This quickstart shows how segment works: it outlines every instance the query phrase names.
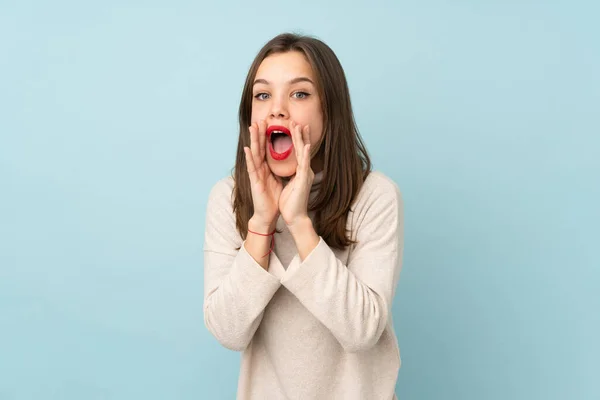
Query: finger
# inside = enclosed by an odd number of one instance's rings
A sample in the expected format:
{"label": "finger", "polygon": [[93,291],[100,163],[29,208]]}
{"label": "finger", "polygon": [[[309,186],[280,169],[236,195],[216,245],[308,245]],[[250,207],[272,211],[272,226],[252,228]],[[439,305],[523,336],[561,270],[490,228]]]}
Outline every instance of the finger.
{"label": "finger", "polygon": [[303,167],[305,163],[304,154],[306,147],[306,145],[303,139],[303,128],[300,124],[299,126],[298,124],[296,136],[297,135],[296,139],[299,144],[300,142],[300,149],[299,153],[301,161]]}
{"label": "finger", "polygon": [[307,125],[303,128],[302,133],[303,144],[304,143],[306,145],[310,144],[310,129],[309,125]]}
{"label": "finger", "polygon": [[300,131],[300,125],[298,125],[294,123],[293,123],[291,131],[293,143],[297,162],[300,164],[302,163],[303,147],[304,147],[301,138],[301,134],[299,137]]}
{"label": "finger", "polygon": [[[289,185],[290,189],[292,189],[293,190],[295,186],[294,187],[296,180],[297,182],[297,174],[296,174],[291,177],[286,186],[286,189]],[[289,194],[289,190],[287,193]]]}
{"label": "finger", "polygon": [[290,135],[292,140],[293,146],[293,150],[296,157],[297,160],[298,158],[298,150],[296,141],[295,136],[295,129],[296,125],[294,121],[290,121],[289,129],[290,131]]}
{"label": "finger", "polygon": [[303,166],[304,170],[307,174],[308,177],[308,171],[310,168],[310,150],[311,146],[312,145],[308,144],[304,147],[304,157]]}
{"label": "finger", "polygon": [[253,159],[252,154],[250,149],[246,146],[245,148],[244,146],[244,151],[246,158],[247,170],[251,182],[255,182],[257,181],[257,177],[256,168]]}
{"label": "finger", "polygon": [[266,120],[260,120],[260,121],[258,125],[258,137],[260,149],[260,158],[262,161],[265,157],[266,153],[266,131],[267,125],[265,121]]}
{"label": "finger", "polygon": [[252,157],[253,155],[253,160],[255,164],[258,164],[260,159],[260,152],[258,136],[258,124],[253,122],[249,129],[250,130],[251,142],[251,146],[250,146]]}

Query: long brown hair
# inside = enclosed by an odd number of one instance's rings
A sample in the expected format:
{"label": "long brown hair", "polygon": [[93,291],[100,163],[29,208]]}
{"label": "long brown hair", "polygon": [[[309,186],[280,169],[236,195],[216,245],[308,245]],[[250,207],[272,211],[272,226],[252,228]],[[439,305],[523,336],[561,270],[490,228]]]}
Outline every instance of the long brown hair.
{"label": "long brown hair", "polygon": [[329,246],[341,249],[355,242],[348,234],[346,227],[346,220],[352,204],[366,178],[371,171],[371,162],[365,146],[361,138],[354,119],[348,87],[344,71],[337,57],[329,46],[314,37],[285,33],[275,37],[265,44],[254,60],[247,75],[239,108],[239,136],[235,166],[232,172],[234,176],[233,207],[236,217],[236,226],[242,238],[246,238],[248,222],[254,211],[250,184],[245,159],[244,146],[250,146],[250,136],[248,128],[251,124],[252,88],[257,71],[262,61],[271,54],[295,51],[302,53],[310,64],[316,77],[323,117],[323,134],[320,142],[315,147],[315,157],[319,157],[323,162],[323,177],[318,194],[309,205],[309,210],[315,210],[315,230]]}

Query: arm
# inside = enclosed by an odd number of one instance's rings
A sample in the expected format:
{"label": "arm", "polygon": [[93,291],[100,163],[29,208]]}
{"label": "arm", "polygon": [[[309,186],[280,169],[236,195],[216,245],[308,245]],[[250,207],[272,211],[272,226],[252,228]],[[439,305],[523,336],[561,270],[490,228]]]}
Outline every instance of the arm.
{"label": "arm", "polygon": [[320,237],[315,246],[312,224],[299,225],[293,235],[296,240],[299,253],[291,263],[282,279],[282,284],[295,295],[304,306],[331,331],[347,352],[366,350],[376,344],[386,326],[402,263],[403,244],[403,215],[401,194],[395,185],[376,187],[375,193],[370,193],[368,203],[362,207],[361,223],[356,227],[356,237],[358,241],[347,266],[337,259],[334,253]]}
{"label": "arm", "polygon": [[[265,308],[280,285],[279,279],[272,275],[254,259],[250,252],[261,253],[260,257],[265,254],[264,249],[268,249],[269,237],[258,237],[242,242],[236,230],[235,219],[231,204],[231,189],[223,182],[219,182],[211,192],[207,206],[204,248],[204,320],[207,328],[223,346],[232,350],[241,351],[247,347],[262,319]],[[268,266],[268,257],[275,257],[271,254],[265,258],[264,266]]]}

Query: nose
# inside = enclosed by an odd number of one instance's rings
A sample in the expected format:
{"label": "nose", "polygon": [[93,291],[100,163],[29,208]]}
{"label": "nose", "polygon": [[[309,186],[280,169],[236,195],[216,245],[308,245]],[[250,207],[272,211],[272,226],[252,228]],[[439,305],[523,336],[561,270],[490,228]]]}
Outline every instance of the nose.
{"label": "nose", "polygon": [[283,119],[287,118],[289,113],[288,112],[287,103],[286,105],[285,100],[280,98],[278,99],[273,98],[272,105],[271,103],[270,117],[276,119]]}

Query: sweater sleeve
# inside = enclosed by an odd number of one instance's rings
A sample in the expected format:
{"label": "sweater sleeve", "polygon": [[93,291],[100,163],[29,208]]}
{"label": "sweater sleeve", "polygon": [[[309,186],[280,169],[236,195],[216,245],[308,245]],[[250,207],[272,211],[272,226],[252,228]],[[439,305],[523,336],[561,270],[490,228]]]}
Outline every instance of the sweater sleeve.
{"label": "sweater sleeve", "polygon": [[265,308],[281,284],[279,279],[263,269],[246,250],[235,226],[235,216],[232,210],[231,197],[231,189],[224,181],[220,181],[210,193],[207,206],[204,248],[204,321],[207,328],[223,346],[231,350],[242,351],[248,346],[263,317]]}
{"label": "sweater sleeve", "polygon": [[356,228],[356,238],[358,242],[351,254],[348,265],[344,265],[335,255],[321,237],[316,248],[301,263],[298,254],[294,257],[281,281],[284,286],[297,297],[302,304],[332,333],[347,352],[355,352],[369,349],[377,343],[387,324],[402,264],[403,244],[403,204],[401,194],[395,183],[386,180],[383,185],[376,186],[368,195],[359,212],[360,221]]}

